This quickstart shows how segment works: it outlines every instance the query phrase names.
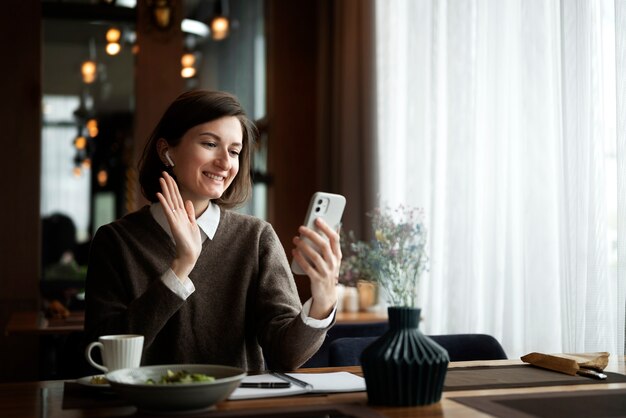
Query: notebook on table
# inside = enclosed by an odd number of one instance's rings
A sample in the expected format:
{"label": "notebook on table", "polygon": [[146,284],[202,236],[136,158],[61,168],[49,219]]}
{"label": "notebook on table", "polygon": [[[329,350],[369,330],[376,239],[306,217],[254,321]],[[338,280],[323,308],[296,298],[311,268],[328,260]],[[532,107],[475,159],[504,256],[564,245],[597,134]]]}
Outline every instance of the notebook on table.
{"label": "notebook on table", "polygon": [[[286,373],[290,376],[307,383],[312,386],[307,388],[293,383],[289,388],[272,389],[262,388],[245,388],[239,387],[230,395],[229,400],[236,400],[262,398],[276,397],[297,395],[309,393],[332,393],[366,391],[364,378],[348,372],[332,372],[330,373]],[[280,377],[267,373],[262,374],[246,376],[241,383],[282,382],[286,381]]]}

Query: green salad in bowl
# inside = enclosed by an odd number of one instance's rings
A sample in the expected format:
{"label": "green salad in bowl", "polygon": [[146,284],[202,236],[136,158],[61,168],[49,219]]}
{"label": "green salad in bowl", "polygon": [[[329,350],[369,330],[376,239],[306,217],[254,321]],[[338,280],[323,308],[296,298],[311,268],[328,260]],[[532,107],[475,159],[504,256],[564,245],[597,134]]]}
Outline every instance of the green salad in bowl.
{"label": "green salad in bowl", "polygon": [[145,412],[166,412],[200,410],[208,408],[225,399],[238,387],[241,381],[247,375],[243,369],[229,366],[201,364],[170,364],[166,365],[145,366],[118,370],[106,374],[106,378],[117,393]]}
{"label": "green salad in bowl", "polygon": [[[173,383],[174,384],[185,384],[199,382],[213,382],[215,379],[215,377],[207,375],[203,373],[190,373],[185,370],[183,370],[176,372],[168,369],[166,374],[162,375],[158,381],[161,384]],[[153,384],[158,383],[152,378],[148,378],[146,381],[147,384]]]}

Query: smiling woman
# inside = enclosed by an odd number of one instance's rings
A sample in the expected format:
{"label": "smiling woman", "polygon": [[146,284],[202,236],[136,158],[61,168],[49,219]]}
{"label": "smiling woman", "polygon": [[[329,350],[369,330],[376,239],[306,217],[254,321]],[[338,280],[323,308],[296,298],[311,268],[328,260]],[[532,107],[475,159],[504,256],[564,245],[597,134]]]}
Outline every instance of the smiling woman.
{"label": "smiling woman", "polygon": [[[159,181],[162,171],[167,170],[175,179],[179,176],[185,180],[197,179],[193,183],[203,184],[205,181],[197,181],[200,174],[204,177],[207,173],[227,177],[227,183],[222,190],[223,194],[209,196],[225,207],[232,208],[245,202],[249,196],[251,187],[250,172],[251,151],[256,133],[256,128],[247,118],[241,107],[233,96],[222,92],[191,91],[180,96],[165,113],[153,132],[145,148],[140,167],[140,181],[145,197],[152,202],[158,202],[157,193],[162,189]],[[209,159],[214,162],[209,172]],[[234,181],[233,188],[226,187]],[[183,194],[192,191],[183,189]],[[235,176],[241,170],[242,176]]]}
{"label": "smiling woman", "polygon": [[[133,333],[145,336],[143,364],[191,363],[222,364],[256,371],[269,367],[286,370],[297,368],[317,351],[333,321],[337,297],[335,284],[341,260],[338,233],[325,224],[315,224],[326,238],[306,226],[298,230],[307,240],[294,238],[295,251],[309,255],[313,262],[306,270],[311,282],[311,298],[302,306],[282,244],[270,224],[260,219],[228,210],[244,203],[251,191],[250,172],[251,149],[257,131],[236,98],[228,93],[198,90],[181,94],[167,109],[150,137],[141,160],[140,179],[144,195],[152,204],[100,228],[92,243],[86,289],[86,331],[90,340],[105,334]],[[314,249],[319,248],[322,258]]]}
{"label": "smiling woman", "polygon": [[211,199],[218,199],[227,190],[239,171],[239,155],[242,150],[242,125],[235,116],[226,116],[211,122],[203,123],[188,130],[177,146],[170,146],[165,139],[159,138],[157,145],[158,153],[171,171],[175,173],[180,182],[179,189],[184,200],[191,200],[197,213],[201,213],[206,209],[207,197]]}

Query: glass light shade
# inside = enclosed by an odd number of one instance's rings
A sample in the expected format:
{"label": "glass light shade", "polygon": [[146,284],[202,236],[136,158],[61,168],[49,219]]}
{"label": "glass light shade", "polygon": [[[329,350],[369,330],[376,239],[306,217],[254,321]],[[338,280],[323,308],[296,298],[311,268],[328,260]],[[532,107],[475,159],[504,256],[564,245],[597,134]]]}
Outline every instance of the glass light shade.
{"label": "glass light shade", "polygon": [[76,138],[74,144],[76,148],[76,149],[80,150],[85,149],[87,142],[86,138],[84,136],[80,136]]}
{"label": "glass light shade", "polygon": [[81,66],[81,72],[83,79],[85,83],[89,84],[94,82],[96,78],[96,71],[97,67],[95,62],[90,60],[86,60],[88,61],[83,62]]}
{"label": "glass light shade", "polygon": [[183,67],[181,71],[181,76],[184,78],[190,78],[196,75],[196,69],[193,67]]}
{"label": "glass light shade", "polygon": [[114,27],[111,28],[106,31],[106,38],[107,42],[112,43],[118,43],[120,39],[121,35],[121,31],[118,29]]}
{"label": "glass light shade", "polygon": [[214,40],[220,40],[224,39],[228,36],[229,26],[229,21],[227,17],[221,16],[215,16],[211,22],[211,35]]}
{"label": "glass light shade", "polygon": [[99,186],[103,187],[107,184],[108,180],[108,174],[106,170],[102,169],[98,171],[97,175],[97,179]]}
{"label": "glass light shade", "polygon": [[99,131],[98,128],[98,124],[96,119],[91,119],[87,121],[86,126],[87,129],[89,133],[89,136],[93,138],[97,136]]}
{"label": "glass light shade", "polygon": [[195,59],[196,61],[194,54],[190,53],[184,53],[181,59],[181,63],[184,68],[191,67],[195,64]]}
{"label": "glass light shade", "polygon": [[105,49],[107,53],[108,54],[114,56],[112,55],[117,55],[120,51],[121,50],[121,46],[120,44],[115,42],[110,42],[112,43],[108,43]]}
{"label": "glass light shade", "polygon": [[172,10],[172,6],[171,1],[167,0],[157,0],[153,3],[152,10],[154,22],[156,23],[158,27],[162,29],[166,29],[170,26],[172,19],[171,20]]}

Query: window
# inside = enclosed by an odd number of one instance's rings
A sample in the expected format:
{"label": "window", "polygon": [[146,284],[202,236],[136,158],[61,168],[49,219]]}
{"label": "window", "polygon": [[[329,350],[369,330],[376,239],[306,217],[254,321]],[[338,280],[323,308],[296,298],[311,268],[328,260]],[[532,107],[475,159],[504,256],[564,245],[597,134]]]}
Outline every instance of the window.
{"label": "window", "polygon": [[43,99],[42,159],[41,176],[41,207],[40,212],[42,217],[57,213],[61,213],[71,217],[77,228],[77,240],[81,242],[87,240],[90,212],[90,169],[82,166],[80,173],[74,171],[76,150],[73,144],[79,130],[72,113],[79,105],[79,98],[75,96],[65,96],[45,95]]}
{"label": "window", "polygon": [[422,284],[421,300],[427,333],[484,332],[499,338],[511,358],[531,351],[560,352],[610,351],[620,354],[624,349],[624,308],[625,266],[616,249],[625,237],[618,234],[618,215],[626,210],[619,207],[618,190],[624,190],[626,171],[618,169],[619,138],[624,138],[616,117],[624,75],[619,69],[619,40],[625,39],[624,25],[614,24],[623,6],[618,2],[489,2],[377,1],[377,33],[381,199],[392,204],[401,203],[424,207],[429,218],[431,271]]}

